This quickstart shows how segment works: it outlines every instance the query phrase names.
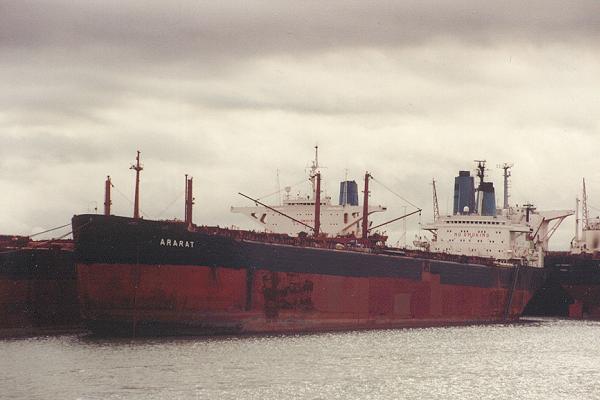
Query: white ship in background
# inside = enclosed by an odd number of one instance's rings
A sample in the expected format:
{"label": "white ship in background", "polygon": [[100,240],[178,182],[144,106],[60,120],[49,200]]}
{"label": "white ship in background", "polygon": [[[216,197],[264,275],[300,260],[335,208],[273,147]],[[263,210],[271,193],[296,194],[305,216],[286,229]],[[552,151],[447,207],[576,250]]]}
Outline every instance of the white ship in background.
{"label": "white ship in background", "polygon": [[[574,212],[570,210],[539,211],[531,204],[508,206],[508,183],[510,164],[501,166],[504,170],[504,203],[502,208],[496,208],[495,192],[493,182],[485,182],[485,161],[477,161],[478,185],[475,189],[475,177],[468,171],[460,171],[455,180],[453,214],[440,216],[434,181],[434,221],[422,227],[433,234],[432,239],[422,238],[413,242],[415,246],[429,252],[458,256],[490,258],[500,265],[512,265],[516,262],[531,266],[543,267],[544,255],[548,250],[548,242],[563,220]],[[309,230],[315,223],[315,198],[320,197],[320,232],[332,236],[353,235],[358,238],[362,237],[362,225],[363,209],[358,202],[358,191],[356,181],[341,181],[339,204],[332,204],[330,196],[322,197],[316,195],[318,190],[315,177],[320,174],[317,150],[315,158],[310,169],[309,178],[312,184],[312,194],[304,197],[299,195],[293,198],[289,195],[292,188],[286,187],[286,195],[281,205],[269,206],[247,196],[243,196],[258,203],[253,207],[231,207],[232,212],[247,215],[268,232],[295,235]],[[385,211],[387,207],[367,205],[368,214]],[[368,226],[373,227],[370,220]]]}
{"label": "white ship in background", "polygon": [[[600,252],[600,218],[598,217],[592,219],[589,216],[585,179],[583,179],[582,198],[583,202],[581,212],[582,221],[580,218],[579,206],[580,200],[576,198],[576,215],[575,236],[572,241],[570,250],[572,254],[596,254]],[[580,221],[582,224],[580,229]]]}
{"label": "white ship in background", "polygon": [[[512,165],[508,164],[501,166],[504,170],[504,203],[501,209],[496,209],[495,194],[492,182],[484,182],[485,170],[485,161],[477,161],[477,176],[480,182],[476,191],[474,178],[469,171],[460,171],[459,176],[455,178],[453,215],[439,216],[438,207],[434,204],[434,222],[423,227],[434,235],[429,241],[415,241],[415,245],[422,247],[431,252],[480,257],[492,258],[501,263],[508,263],[519,260],[531,266],[543,267],[543,257],[548,248],[548,241],[566,216],[572,215],[574,211],[538,211],[530,204],[512,207],[508,203],[508,179]],[[436,199],[434,184],[434,203]]]}
{"label": "white ship in background", "polygon": [[[315,177],[320,171],[318,156],[318,147],[315,147],[315,158],[310,168],[309,179],[312,185],[312,193],[303,197],[298,194],[295,198],[290,195],[291,187],[284,188],[286,193],[281,205],[242,207],[231,207],[231,212],[243,214],[249,217],[267,232],[295,235],[301,232],[307,232],[307,226],[315,226],[315,202],[317,189]],[[333,204],[330,196],[321,197],[320,204],[320,232],[332,236],[338,236],[353,235],[361,238],[361,225],[363,214],[363,207],[359,205],[357,182],[347,180],[340,183],[340,195],[338,204]],[[368,214],[386,211],[386,207],[380,205],[374,206],[368,205]]]}

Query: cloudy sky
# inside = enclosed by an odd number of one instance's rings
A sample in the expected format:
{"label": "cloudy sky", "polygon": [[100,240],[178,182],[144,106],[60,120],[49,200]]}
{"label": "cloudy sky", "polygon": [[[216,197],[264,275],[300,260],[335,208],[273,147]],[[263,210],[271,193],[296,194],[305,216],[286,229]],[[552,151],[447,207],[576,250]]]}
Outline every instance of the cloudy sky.
{"label": "cloudy sky", "polygon": [[[194,175],[197,223],[255,227],[242,216],[228,212],[231,205],[249,205],[237,191],[260,197],[277,189],[277,169],[282,187],[302,180],[318,143],[327,191],[336,199],[339,181],[347,175],[362,184],[362,175],[368,169],[378,181],[424,209],[422,222],[431,220],[431,179],[436,177],[441,212],[451,207],[453,178],[459,169],[473,169],[475,159],[487,159],[490,179],[496,183],[498,202],[502,199],[500,162],[513,162],[512,203],[534,202],[540,209],[572,209],[583,177],[587,179],[591,206],[600,207],[600,21],[600,4],[597,0],[480,2],[476,1],[217,1],[52,1],[0,0],[0,233],[28,234],[67,223],[73,214],[102,210],[104,177],[110,173],[116,188],[113,197],[115,214],[131,215],[134,175],[129,169],[139,148],[143,160],[141,208],[146,218],[182,218],[185,173]],[[400,215],[406,203],[375,182],[371,200],[389,206],[387,216],[377,217],[381,221]],[[551,243],[554,248],[566,247],[572,235],[573,220],[564,224]],[[387,229],[394,241],[401,239],[402,223]],[[408,221],[409,241],[418,230],[418,217]]]}

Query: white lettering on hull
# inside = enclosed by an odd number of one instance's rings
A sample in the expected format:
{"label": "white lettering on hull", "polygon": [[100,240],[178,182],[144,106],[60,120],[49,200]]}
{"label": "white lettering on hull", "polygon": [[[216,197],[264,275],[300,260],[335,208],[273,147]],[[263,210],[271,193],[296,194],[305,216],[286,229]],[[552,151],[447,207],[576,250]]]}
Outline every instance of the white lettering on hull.
{"label": "white lettering on hull", "polygon": [[181,240],[169,239],[161,238],[160,242],[160,246],[173,247],[177,247],[194,248],[194,241]]}

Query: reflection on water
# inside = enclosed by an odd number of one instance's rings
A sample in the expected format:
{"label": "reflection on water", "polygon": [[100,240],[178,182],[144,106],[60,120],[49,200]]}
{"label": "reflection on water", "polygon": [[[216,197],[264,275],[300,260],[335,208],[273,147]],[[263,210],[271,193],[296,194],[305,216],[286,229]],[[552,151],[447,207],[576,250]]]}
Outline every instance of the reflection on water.
{"label": "reflection on water", "polygon": [[281,336],[114,340],[77,335],[8,340],[0,340],[0,397],[7,399],[367,399],[582,399],[600,397],[600,322],[590,322],[544,319],[528,324],[352,332]]}

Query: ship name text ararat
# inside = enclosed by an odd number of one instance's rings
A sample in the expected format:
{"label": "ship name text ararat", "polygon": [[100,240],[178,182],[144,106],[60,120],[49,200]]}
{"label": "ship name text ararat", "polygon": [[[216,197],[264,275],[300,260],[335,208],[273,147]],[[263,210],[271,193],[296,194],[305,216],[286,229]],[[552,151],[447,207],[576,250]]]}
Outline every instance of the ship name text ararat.
{"label": "ship name text ararat", "polygon": [[180,247],[193,248],[194,246],[194,241],[167,239],[161,238],[160,245],[161,246]]}

